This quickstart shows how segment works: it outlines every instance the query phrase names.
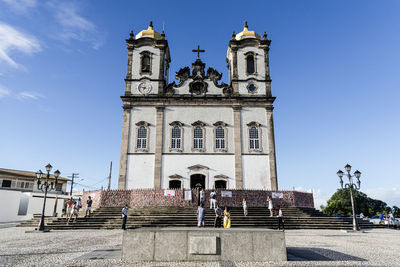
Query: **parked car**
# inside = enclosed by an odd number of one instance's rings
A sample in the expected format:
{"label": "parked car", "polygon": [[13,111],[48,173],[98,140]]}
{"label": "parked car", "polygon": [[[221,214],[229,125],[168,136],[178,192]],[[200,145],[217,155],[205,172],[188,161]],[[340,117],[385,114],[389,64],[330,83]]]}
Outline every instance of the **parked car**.
{"label": "parked car", "polygon": [[[371,223],[376,224],[384,223],[384,221],[382,221],[381,220],[379,216],[380,215],[376,215],[372,217],[369,219],[369,222],[373,222]],[[386,216],[384,216],[384,220],[386,219]]]}

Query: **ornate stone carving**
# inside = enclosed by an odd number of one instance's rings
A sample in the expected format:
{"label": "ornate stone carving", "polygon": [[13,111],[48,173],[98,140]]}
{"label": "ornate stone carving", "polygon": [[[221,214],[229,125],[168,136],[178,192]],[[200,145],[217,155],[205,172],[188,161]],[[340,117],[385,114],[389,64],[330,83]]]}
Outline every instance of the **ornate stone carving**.
{"label": "ornate stone carving", "polygon": [[222,73],[220,73],[213,68],[209,67],[211,68],[208,68],[207,72],[207,76],[217,87],[218,85],[218,81],[221,80],[222,77]]}
{"label": "ornate stone carving", "polygon": [[178,81],[179,79],[179,84],[175,87],[179,87],[183,85],[184,81],[186,81],[190,76],[190,68],[188,67],[183,67],[185,68],[181,68],[178,72],[177,71],[175,77]]}

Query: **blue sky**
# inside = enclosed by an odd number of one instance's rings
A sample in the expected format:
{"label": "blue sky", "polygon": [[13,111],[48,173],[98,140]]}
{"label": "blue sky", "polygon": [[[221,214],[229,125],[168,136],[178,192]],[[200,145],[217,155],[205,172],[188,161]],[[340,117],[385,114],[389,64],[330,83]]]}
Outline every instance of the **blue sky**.
{"label": "blue sky", "polygon": [[92,189],[107,184],[109,162],[113,161],[113,188],[117,185],[122,115],[120,95],[123,94],[126,71],[127,53],[124,41],[132,29],[136,33],[146,28],[150,19],[159,32],[164,26],[171,53],[171,79],[179,68],[189,65],[196,59],[191,50],[199,45],[207,51],[201,56],[205,63],[223,72],[223,80],[227,83],[226,50],[233,31],[240,32],[243,27],[243,21],[247,19],[250,29],[262,34],[265,30],[271,40],[270,60],[273,94],[277,97],[274,114],[279,185],[281,189],[313,189],[317,205],[323,203],[339,186],[336,171],[349,163],[362,172],[362,191],[391,205],[400,205],[399,153],[400,113],[399,97],[400,71],[400,1],[205,1],[199,2],[175,1],[78,1],[0,0],[0,167],[35,171],[42,168],[49,162],[65,176],[77,171],[84,180],[78,182]]}

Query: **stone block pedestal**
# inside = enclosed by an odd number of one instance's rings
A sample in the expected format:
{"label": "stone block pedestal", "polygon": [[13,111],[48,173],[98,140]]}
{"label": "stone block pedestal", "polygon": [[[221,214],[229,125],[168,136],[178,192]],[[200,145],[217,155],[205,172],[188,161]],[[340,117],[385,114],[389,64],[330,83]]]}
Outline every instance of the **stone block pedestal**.
{"label": "stone block pedestal", "polygon": [[239,261],[286,261],[287,257],[284,232],[267,229],[243,229],[239,228],[227,229],[203,228],[143,228],[124,231],[122,246],[122,259],[130,261]]}

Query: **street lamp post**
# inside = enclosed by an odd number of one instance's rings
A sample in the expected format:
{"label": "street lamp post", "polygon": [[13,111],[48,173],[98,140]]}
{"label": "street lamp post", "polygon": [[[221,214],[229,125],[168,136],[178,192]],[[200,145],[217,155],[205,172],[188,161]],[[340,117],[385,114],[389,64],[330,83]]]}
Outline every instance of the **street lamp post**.
{"label": "street lamp post", "polygon": [[45,226],[44,222],[45,216],[45,208],[47,196],[47,192],[53,190],[55,190],[58,183],[58,178],[60,174],[60,173],[59,169],[54,172],[55,182],[49,182],[51,168],[53,167],[49,164],[45,166],[47,174],[46,179],[42,184],[41,179],[43,175],[43,173],[40,169],[36,174],[38,180],[37,183],[37,188],[43,192],[44,192],[44,197],[43,206],[40,223],[38,231],[45,231]]}
{"label": "street lamp post", "polygon": [[[355,205],[352,190],[359,190],[360,188],[360,180],[361,173],[357,169],[352,176],[350,173],[351,169],[351,167],[348,163],[344,168],[345,168],[349,182],[343,185],[343,181],[342,178],[344,174],[344,172],[340,170],[336,173],[340,179],[341,188],[349,188],[350,192],[351,202],[352,206],[353,222],[353,229],[354,231],[358,231],[360,230],[356,219],[355,209]],[[352,181],[354,176],[357,180],[356,184]]]}

